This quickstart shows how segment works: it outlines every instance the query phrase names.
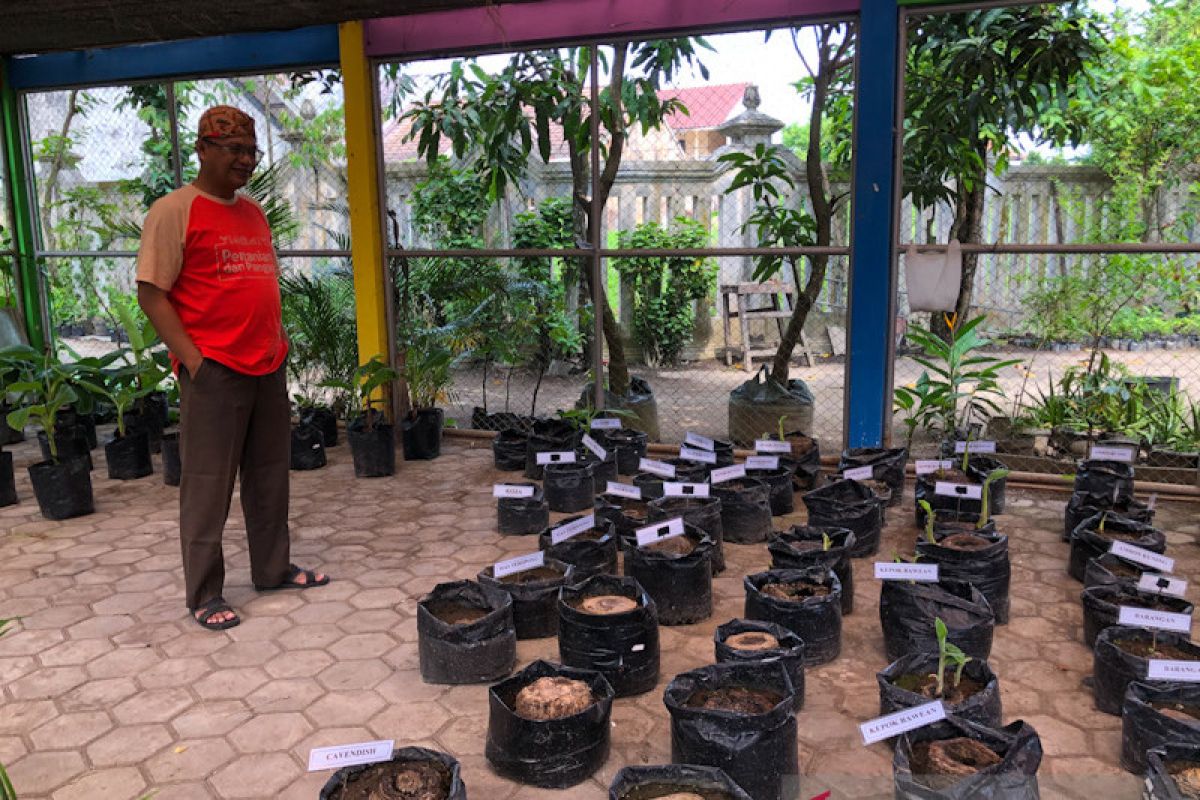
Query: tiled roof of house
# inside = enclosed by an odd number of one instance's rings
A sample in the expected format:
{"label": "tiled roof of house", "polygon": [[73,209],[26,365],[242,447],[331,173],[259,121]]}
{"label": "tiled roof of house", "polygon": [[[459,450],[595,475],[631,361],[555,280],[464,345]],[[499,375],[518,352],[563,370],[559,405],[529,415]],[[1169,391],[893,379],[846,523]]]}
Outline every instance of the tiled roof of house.
{"label": "tiled roof of house", "polygon": [[716,128],[736,114],[748,85],[747,83],[735,83],[661,90],[657,93],[661,99],[679,99],[688,111],[687,115],[678,111],[667,116],[667,124],[676,131]]}

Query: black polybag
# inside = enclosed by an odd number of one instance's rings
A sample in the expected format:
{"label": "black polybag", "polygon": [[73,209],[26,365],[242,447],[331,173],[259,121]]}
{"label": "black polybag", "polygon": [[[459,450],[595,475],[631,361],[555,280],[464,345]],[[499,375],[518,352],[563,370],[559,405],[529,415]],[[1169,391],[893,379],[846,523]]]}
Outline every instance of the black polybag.
{"label": "black polybag", "polygon": [[713,605],[712,582],[712,540],[707,534],[694,526],[685,523],[685,536],[695,545],[692,552],[681,557],[637,546],[636,541],[624,541],[624,574],[636,579],[653,599],[658,610],[659,622],[663,625],[683,625],[698,622],[711,616]]}
{"label": "black polybag", "polygon": [[[795,633],[805,643],[805,662],[807,666],[821,665],[836,659],[840,652],[842,628],[841,595],[842,587],[834,571],[826,567],[817,566],[794,570],[771,570],[746,576],[744,580],[745,596],[744,616],[749,619],[773,622]],[[769,583],[810,582],[828,588],[828,595],[793,601],[776,598],[763,593],[762,588]]]}
{"label": "black polybag", "polygon": [[81,455],[58,463],[42,462],[31,464],[27,469],[34,493],[43,517],[53,520],[61,520],[94,513],[94,497],[88,460]]}
{"label": "black polybag", "polygon": [[[972,480],[983,484],[992,472],[1008,468],[998,459],[983,455],[971,455],[968,459],[968,463],[966,473]],[[1006,489],[1007,477],[999,477],[989,485],[989,516],[1003,514],[1006,507]]]}
{"label": "black polybag", "polygon": [[[901,687],[896,682],[908,674],[925,675],[937,673],[938,653],[909,653],[893,662],[877,674],[880,699],[880,714],[884,715],[931,702],[931,698]],[[963,676],[980,684],[983,688],[962,702],[954,703],[943,700],[946,713],[986,726],[999,727],[1002,723],[1002,705],[998,679],[985,660],[971,659],[964,668]],[[945,671],[945,679],[948,684],[956,668],[948,664]]]}
{"label": "black polybag", "polygon": [[669,765],[629,766],[620,769],[615,776],[609,790],[608,800],[644,800],[680,792],[699,794],[707,800],[752,800],[723,770],[718,768],[681,764]]}
{"label": "black polybag", "polygon": [[[617,697],[636,695],[650,690],[656,685],[659,671],[659,643],[657,609],[652,599],[633,578],[610,575],[597,575],[577,585],[563,588],[558,601],[559,619],[559,652],[563,665],[598,671],[607,679]],[[585,613],[574,606],[576,602],[597,595],[618,595],[633,599],[639,606],[625,613],[598,615]]]}
{"label": "black polybag", "polygon": [[442,433],[444,426],[444,410],[439,408],[412,409],[400,422],[403,453],[405,461],[422,460],[431,460],[440,456],[441,451]]}
{"label": "black polybag", "polygon": [[332,774],[320,791],[319,800],[341,800],[344,788],[362,776],[366,775],[384,763],[400,763],[418,761],[435,761],[444,765],[450,774],[450,784],[445,800],[467,800],[466,787],[462,779],[459,761],[447,754],[434,750],[418,747],[405,747],[393,751],[392,758],[387,762],[378,762],[341,768]]}
{"label": "black polybag", "polygon": [[1115,492],[1119,503],[1132,498],[1134,490],[1134,469],[1132,464],[1124,462],[1099,460],[1084,460],[1079,463],[1075,477],[1074,492],[1113,498]]}
{"label": "black polybag", "polygon": [[[419,662],[422,679],[427,683],[446,684],[466,684],[496,680],[510,674],[516,662],[516,636],[513,619],[513,602],[511,596],[506,592],[468,580],[440,583],[417,603],[417,617]],[[485,617],[467,624],[451,625],[439,619],[429,610],[429,605],[439,602],[458,601],[489,611]]]}
{"label": "black polybag", "polygon": [[109,478],[117,480],[132,480],[150,475],[153,471],[149,439],[144,431],[130,432],[122,436],[115,432],[113,436],[105,445],[104,449]]}
{"label": "black polybag", "polygon": [[[1143,574],[1149,568],[1111,553],[1105,553],[1099,557],[1090,559],[1085,570],[1084,589],[1099,585],[1121,584],[1135,586]],[[1125,575],[1128,570],[1133,575]]]}
{"label": "black polybag", "polygon": [[1119,608],[1125,606],[1148,608],[1156,601],[1167,608],[1158,610],[1180,614],[1191,614],[1194,607],[1191,603],[1181,598],[1140,591],[1134,586],[1126,584],[1110,584],[1086,588],[1081,594],[1083,613],[1083,626],[1084,642],[1090,649],[1094,646],[1097,636],[1105,628],[1118,624]]}
{"label": "black polybag", "polygon": [[544,466],[537,463],[537,454],[544,452],[573,452],[578,444],[581,435],[574,426],[562,420],[536,420],[533,425],[533,430],[528,437],[526,444],[525,477],[536,480],[541,480],[543,476]]}
{"label": "black polybag", "polygon": [[557,544],[553,544],[553,531],[581,519],[581,514],[560,520],[553,528],[547,527],[539,534],[538,545],[548,556],[574,567],[573,582],[579,584],[593,576],[605,573],[615,575],[617,568],[618,541],[612,522],[596,517],[593,527]]}
{"label": "black polybag", "polygon": [[313,425],[304,423],[300,423],[292,427],[290,439],[290,470],[305,471],[318,469],[325,466],[327,462],[322,431]]}
{"label": "black polybag", "polygon": [[618,471],[621,475],[632,476],[638,472],[640,460],[644,457],[647,451],[648,436],[645,432],[623,428],[618,430],[608,431],[602,439],[606,447],[616,451]]}
{"label": "black polybag", "polygon": [[948,628],[948,640],[959,647],[970,657],[986,660],[990,653],[994,631],[994,615],[983,594],[978,588],[962,582],[948,581],[929,583],[900,580],[883,581],[880,599],[880,616],[887,658],[892,662],[909,653],[936,652],[938,647],[934,619],[941,618]]}
{"label": "black polybag", "polygon": [[1098,495],[1078,492],[1073,494],[1069,500],[1064,513],[1064,528],[1062,540],[1069,541],[1071,533],[1085,520],[1104,511],[1109,511],[1123,517],[1147,524],[1152,524],[1155,512],[1147,504],[1132,498],[1119,498],[1114,505],[1112,493],[1105,495]]}
{"label": "black polybag", "polygon": [[633,476],[632,484],[641,490],[643,499],[647,501],[658,499],[664,496],[664,491],[663,482],[679,480],[681,479],[663,477],[653,473],[645,472],[639,472]]}
{"label": "black polybag", "polygon": [[[716,663],[735,662],[763,663],[780,662],[784,667],[792,683],[794,694],[793,706],[798,713],[804,705],[806,684],[805,673],[805,643],[793,632],[773,622],[737,618],[718,627],[714,635]],[[756,632],[772,635],[778,642],[779,647],[763,650],[745,650],[732,647],[725,642],[736,634]]]}
{"label": "black polybag", "polygon": [[[788,800],[797,796],[800,786],[794,692],[789,676],[781,663],[751,663],[728,662],[704,667],[677,675],[668,685],[664,693],[664,702],[671,717],[672,762],[720,767],[755,800]],[[779,702],[764,714],[737,714],[727,711],[689,707],[686,701],[700,689],[716,689],[737,687],[770,691],[780,696]]]}
{"label": "black polybag", "polygon": [[395,437],[394,428],[391,424],[375,421],[371,428],[367,428],[364,418],[360,416],[350,422],[347,428],[347,437],[351,451],[354,473],[356,478],[371,478],[392,476],[395,471]]}
{"label": "black polybag", "polygon": [[789,514],[794,511],[794,497],[793,474],[789,468],[782,466],[774,469],[747,469],[746,476],[764,481],[767,485],[769,490],[769,504],[772,516],[780,516]]}
{"label": "black polybag", "polygon": [[499,432],[492,441],[493,461],[496,469],[502,471],[519,471],[525,468],[527,447],[529,435],[522,431],[514,429],[506,429]]}
{"label": "black polybag", "polygon": [[1170,764],[1181,763],[1200,767],[1200,745],[1181,743],[1169,743],[1151,749],[1146,753],[1147,766],[1145,783],[1147,792],[1144,796],[1148,800],[1189,800],[1179,790],[1169,768]]}
{"label": "black polybag", "polygon": [[[1088,561],[1109,551],[1113,542],[1118,539],[1134,546],[1160,554],[1165,551],[1166,542],[1164,533],[1153,526],[1108,513],[1100,513],[1084,521],[1072,532],[1070,553],[1068,565],[1068,575],[1079,581],[1083,581]],[[1098,530],[1103,519],[1104,531]],[[1120,537],[1107,535],[1111,533],[1120,533]]]}
{"label": "black polybag", "polygon": [[329,408],[321,406],[304,406],[299,409],[299,423],[314,426],[322,433],[325,448],[337,446],[338,442],[338,423],[336,414]]}
{"label": "black polybag", "polygon": [[1170,706],[1181,705],[1195,708],[1200,706],[1200,684],[1179,682],[1146,682],[1134,681],[1128,685],[1124,699],[1122,713],[1122,733],[1121,766],[1128,771],[1139,775],[1145,772],[1147,765],[1146,750],[1173,742],[1177,742],[1200,746],[1200,720],[1184,721],[1162,713],[1156,706]]}
{"label": "black polybag", "polygon": [[868,556],[878,552],[882,522],[882,508],[879,500],[872,490],[864,484],[853,480],[838,480],[802,495],[802,499],[808,511],[808,524],[812,526],[828,526],[848,528],[855,533],[855,544],[850,554],[852,558]]}
{"label": "black polybag", "polygon": [[[489,720],[485,751],[488,762],[499,775],[518,782],[546,788],[565,788],[583,781],[603,765],[608,755],[610,740],[610,723],[613,689],[601,673],[558,665],[538,659],[510,678],[492,686],[489,691]],[[581,712],[561,719],[537,721],[519,717],[514,711],[516,695],[523,688],[541,677],[563,677],[588,683],[595,701]]]}
{"label": "black polybag", "polygon": [[616,482],[619,476],[616,451],[612,449],[605,449],[605,457],[602,459],[590,449],[582,445],[576,449],[576,458],[579,463],[587,464],[592,467],[593,487],[593,495],[604,492],[609,481]]}
{"label": "black polybag", "polygon": [[570,513],[592,508],[594,495],[593,465],[581,462],[545,465],[543,477],[543,488],[546,501],[550,511]]}
{"label": "black polybag", "polygon": [[612,522],[622,547],[634,538],[636,530],[648,524],[650,499],[644,498],[633,498],[605,493],[595,497],[593,506],[597,519],[603,519]]}
{"label": "black polybag", "polygon": [[[794,525],[785,531],[775,534],[767,546],[772,558],[771,569],[801,569],[813,566],[832,568],[841,583],[841,605],[843,617],[853,612],[854,592],[853,563],[849,555],[855,544],[855,534],[847,528],[827,526]],[[829,550],[822,549],[825,535],[830,538]],[[816,543],[819,547],[807,549],[801,546],[805,543]]]}
{"label": "black polybag", "polygon": [[562,586],[570,584],[574,579],[573,569],[570,565],[547,557],[544,561],[545,566],[558,573],[556,577],[537,580],[529,583],[509,583],[493,577],[493,566],[489,566],[477,574],[480,583],[509,593],[513,599],[513,619],[518,640],[544,638],[556,635],[558,618],[556,605],[558,592]]}
{"label": "black polybag", "polygon": [[[793,489],[798,492],[808,491],[816,487],[821,470],[819,441],[798,431],[791,431],[784,434],[784,441],[788,441],[792,449],[790,454],[779,454],[780,465],[788,468],[793,473]],[[770,434],[765,438],[775,441],[780,441],[778,434]],[[802,451],[803,442],[809,443],[809,448]]]}
{"label": "black polybag", "polygon": [[723,542],[722,502],[718,497],[665,497],[652,501],[649,506],[649,522],[654,522],[679,517],[708,534],[713,543],[712,559],[714,576],[725,570]]}
{"label": "black polybag", "polygon": [[772,514],[770,504],[770,487],[758,478],[746,477],[713,484],[710,490],[713,496],[720,499],[723,534],[728,542],[740,544],[751,544],[766,541],[772,530]]}
{"label": "black polybag", "polygon": [[[1181,635],[1163,631],[1154,632],[1145,629],[1114,625],[1102,630],[1097,637],[1093,653],[1093,694],[1097,711],[1120,716],[1127,686],[1134,681],[1147,681],[1149,658],[1132,653],[1118,647],[1119,643],[1131,642],[1160,647],[1169,645],[1181,651],[1190,660],[1200,660],[1200,647]],[[1157,658],[1178,659],[1178,655],[1167,655],[1160,653]]]}
{"label": "black polybag", "polygon": [[531,487],[535,490],[532,496],[523,498],[502,497],[497,499],[497,531],[504,535],[525,535],[537,533],[549,525],[549,509],[540,486],[526,482],[512,482],[506,485]]}
{"label": "black polybag", "polygon": [[[920,527],[925,526],[925,513],[920,501],[926,501],[935,513],[935,518],[940,521],[978,522],[983,512],[983,499],[937,493],[937,485],[940,481],[935,473],[918,476],[914,487],[916,524]],[[988,476],[994,471],[1005,468],[1003,464],[995,459],[982,456],[971,456],[965,474],[969,483],[983,487]],[[989,518],[1004,512],[1007,477],[1001,477],[987,485]]]}
{"label": "black polybag", "polygon": [[973,550],[960,550],[942,545],[945,539],[963,532],[957,529],[934,530],[935,544],[922,537],[916,543],[916,553],[924,563],[935,563],[939,565],[939,578],[973,584],[983,593],[992,609],[997,624],[1006,624],[1009,618],[1011,573],[1008,536],[993,531],[975,530],[966,531],[971,535],[987,541],[987,546]]}
{"label": "black polybag", "polygon": [[680,457],[666,458],[662,462],[675,467],[675,476],[672,480],[679,482],[706,482],[714,466],[704,462],[687,459]]}
{"label": "black polybag", "polygon": [[[1037,775],[1043,752],[1038,734],[1028,723],[1018,720],[1002,728],[991,728],[961,718],[949,717],[945,720],[903,734],[899,739],[893,759],[894,793],[896,800],[1040,800]],[[1002,761],[963,778],[947,788],[931,789],[912,774],[913,746],[919,742],[959,737],[974,739],[989,747],[1002,757]]]}
{"label": "black polybag", "polygon": [[908,455],[907,448],[854,448],[843,451],[839,460],[838,472],[866,466],[872,466],[872,479],[885,482],[892,491],[889,505],[894,506],[899,505],[902,500],[905,480],[905,467]]}
{"label": "black polybag", "polygon": [[0,450],[0,507],[16,504],[18,499],[15,483],[13,456],[11,452]]}

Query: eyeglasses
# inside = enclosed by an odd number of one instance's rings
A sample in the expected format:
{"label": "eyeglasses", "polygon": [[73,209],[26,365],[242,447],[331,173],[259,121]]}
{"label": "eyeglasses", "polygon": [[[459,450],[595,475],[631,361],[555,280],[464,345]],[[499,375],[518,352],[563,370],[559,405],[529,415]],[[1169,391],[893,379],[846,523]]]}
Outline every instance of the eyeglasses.
{"label": "eyeglasses", "polygon": [[222,143],[211,138],[205,138],[202,140],[211,145],[223,150],[237,158],[248,157],[257,165],[261,161],[264,155],[263,151],[253,146],[230,144]]}

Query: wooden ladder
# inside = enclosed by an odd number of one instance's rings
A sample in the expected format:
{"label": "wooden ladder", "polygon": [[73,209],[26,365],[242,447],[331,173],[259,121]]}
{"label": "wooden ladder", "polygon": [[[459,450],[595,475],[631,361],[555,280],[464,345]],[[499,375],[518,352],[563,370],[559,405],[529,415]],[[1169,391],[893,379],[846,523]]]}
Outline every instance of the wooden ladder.
{"label": "wooden ladder", "polygon": [[[735,354],[739,354],[743,369],[748,372],[753,371],[753,360],[773,357],[786,329],[786,321],[792,316],[794,305],[794,292],[777,280],[763,283],[724,284],[719,287],[722,320],[725,346],[724,350],[726,366],[732,366]],[[774,320],[778,331],[778,337],[773,345],[755,348],[751,345],[750,322],[755,319]],[[798,355],[804,357],[806,366],[813,366],[814,360],[802,331],[797,346]],[[741,341],[740,347],[735,347],[731,342],[731,322],[735,317],[739,322]],[[770,306],[750,308],[749,304],[752,297],[768,297]]]}

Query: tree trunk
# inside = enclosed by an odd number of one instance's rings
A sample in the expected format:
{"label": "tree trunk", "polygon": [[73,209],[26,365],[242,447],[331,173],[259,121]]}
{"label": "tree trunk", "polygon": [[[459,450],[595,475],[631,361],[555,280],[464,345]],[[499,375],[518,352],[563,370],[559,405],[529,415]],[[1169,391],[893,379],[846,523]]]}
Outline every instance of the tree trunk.
{"label": "tree trunk", "polygon": [[59,134],[59,140],[55,155],[47,174],[41,207],[42,229],[45,236],[49,237],[52,231],[51,216],[57,185],[57,181],[62,169],[68,146],[69,135],[73,120],[79,110],[77,102],[79,90],[73,90],[68,94],[67,109]]}
{"label": "tree trunk", "polygon": [[[955,221],[951,229],[950,238],[965,244],[981,242],[983,214],[987,188],[987,169],[984,165],[973,178],[973,189],[968,192],[960,192]],[[978,260],[978,253],[963,253],[962,258],[962,279],[954,311],[956,323],[965,322],[969,317],[972,302],[974,281]],[[950,332],[943,312],[932,312],[929,329],[945,341],[950,341]],[[978,147],[982,163],[986,165],[986,144]]]}

